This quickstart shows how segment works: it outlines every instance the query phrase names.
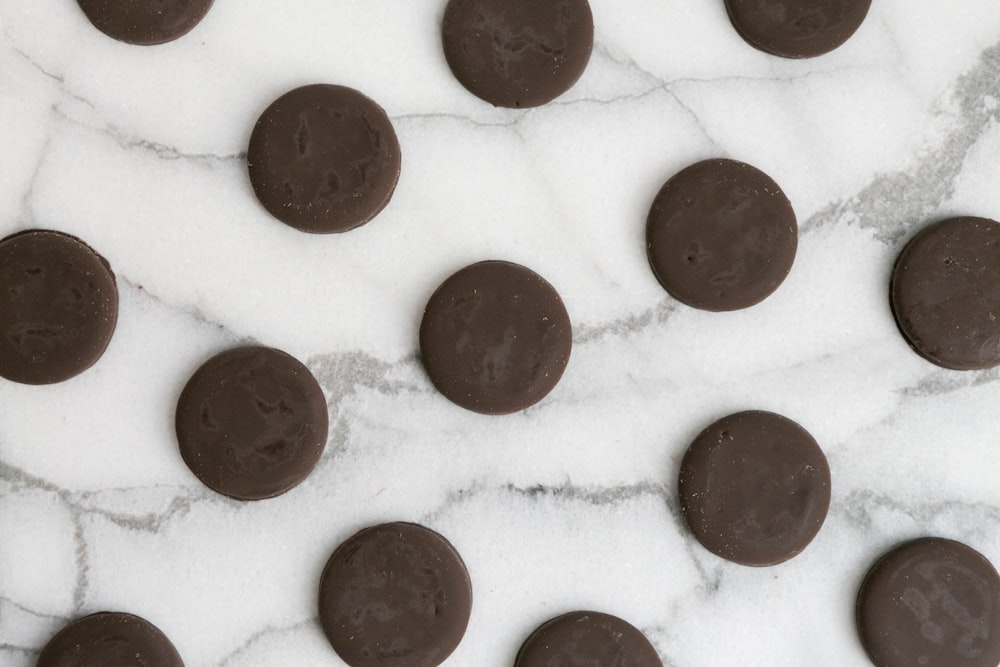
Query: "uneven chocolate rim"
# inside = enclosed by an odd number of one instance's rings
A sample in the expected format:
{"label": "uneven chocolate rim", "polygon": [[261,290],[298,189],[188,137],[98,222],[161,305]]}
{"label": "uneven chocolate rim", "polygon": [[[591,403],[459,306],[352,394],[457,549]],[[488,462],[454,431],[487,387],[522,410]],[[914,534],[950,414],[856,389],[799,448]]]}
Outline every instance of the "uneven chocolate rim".
{"label": "uneven chocolate rim", "polygon": [[187,29],[175,35],[162,39],[150,41],[131,41],[110,33],[106,31],[94,22],[89,15],[78,2],[81,11],[91,24],[95,28],[104,35],[121,43],[136,46],[157,46],[169,43],[177,40],[185,36],[194,30],[204,19],[213,6],[215,0],[208,0],[202,12]]}
{"label": "uneven chocolate rim", "polygon": [[525,639],[521,644],[515,658],[514,667],[521,667],[521,661],[527,648],[537,636],[541,635],[544,631],[568,618],[580,615],[611,619],[614,622],[621,623],[631,628],[646,642],[653,654],[660,656],[655,648],[642,631],[624,619],[607,613],[588,610],[576,610],[567,612],[551,618],[537,626]]}
{"label": "uneven chocolate rim", "polygon": [[831,48],[817,53],[803,54],[793,54],[770,48],[756,39],[750,36],[741,29],[734,17],[731,7],[731,0],[726,0],[724,2],[731,25],[743,40],[752,47],[767,54],[793,60],[802,60],[820,57],[833,52],[840,48],[855,35],[864,23],[870,10],[872,0],[868,0],[864,16],[855,28],[838,43]]}
{"label": "uneven chocolate rim", "polygon": [[986,370],[1000,365],[1000,355],[991,365],[983,367],[976,365],[956,365],[935,357],[921,349],[912,339],[902,323],[897,309],[896,298],[896,292],[897,272],[912,250],[914,244],[925,236],[931,234],[940,226],[954,220],[971,219],[988,221],[995,224],[1000,224],[1000,222],[985,218],[974,216],[953,216],[946,218],[940,219],[925,226],[916,233],[904,246],[897,256],[890,274],[889,289],[889,306],[897,329],[908,346],[919,356],[925,360],[941,368],[957,371],[965,371]]}
{"label": "uneven chocolate rim", "polygon": [[186,396],[189,388],[206,371],[206,367],[220,357],[233,353],[255,350],[265,350],[277,353],[292,360],[304,369],[306,378],[312,382],[325,404],[326,398],[318,381],[305,364],[295,357],[280,349],[262,345],[245,345],[226,349],[204,361],[191,375],[178,396],[175,409],[174,430],[180,455],[189,471],[207,488],[218,494],[231,499],[244,502],[254,502],[273,499],[281,496],[297,487],[310,477],[322,458],[329,436],[329,421],[327,413],[323,413],[325,423],[321,439],[322,443],[319,451],[308,472],[292,485],[269,494],[250,496],[232,494],[209,483],[189,462],[185,454],[185,447],[181,444],[180,425],[180,407]]}
{"label": "uneven chocolate rim", "polygon": [[[383,212],[394,196],[403,168],[403,153],[401,144],[392,119],[378,102],[357,89],[345,85],[329,83],[314,83],[303,85],[287,90],[272,101],[258,116],[255,122],[247,144],[248,148],[246,162],[248,179],[252,190],[258,203],[272,218],[285,225],[300,232],[318,235],[340,234],[355,230],[371,222]],[[283,219],[265,203],[257,191],[250,161],[250,146],[254,145],[257,134],[262,125],[261,121],[286,97],[303,89],[313,87],[325,87],[344,90],[360,97],[381,115],[390,131],[397,156],[397,165],[392,183],[387,189],[384,200],[379,202],[370,215],[348,227],[341,229],[315,229],[305,228]]]}
{"label": "uneven chocolate rim", "polygon": [[80,375],[94,366],[103,357],[113,338],[116,331],[119,317],[119,294],[116,276],[109,262],[91,246],[81,239],[71,234],[56,230],[37,228],[33,228],[15,232],[5,237],[0,240],[0,248],[7,242],[22,236],[34,234],[41,234],[59,236],[74,242],[80,245],[94,255],[105,268],[114,288],[109,298],[113,303],[113,312],[107,318],[111,324],[110,332],[91,363],[80,369],[70,376],[39,383],[27,383],[8,378],[2,378],[20,384],[30,384],[34,386],[43,386],[65,382]]}
{"label": "uneven chocolate rim", "polygon": [[982,553],[970,546],[954,539],[939,537],[921,537],[902,542],[889,549],[876,559],[866,572],[855,598],[855,626],[857,638],[869,660],[876,665],[882,664],[872,654],[870,647],[863,631],[862,612],[863,602],[872,579],[882,571],[886,564],[912,549],[927,543],[946,545],[957,548],[979,558],[995,576],[1000,582],[1000,575],[990,560]]}
{"label": "uneven chocolate rim", "polygon": [[406,521],[392,521],[373,525],[360,529],[347,538],[340,542],[329,557],[321,575],[318,593],[318,619],[321,630],[336,654],[341,657],[333,640],[327,632],[323,620],[323,597],[324,586],[335,560],[345,547],[361,536],[374,531],[392,531],[394,526],[403,526],[424,533],[437,541],[439,545],[443,547],[446,553],[452,555],[464,574],[464,580],[469,599],[469,608],[463,622],[461,632],[455,645],[442,655],[437,664],[444,663],[454,652],[465,638],[475,601],[471,578],[467,566],[457,549],[446,537],[434,530],[418,523]]}
{"label": "uneven chocolate rim", "polygon": [[141,627],[160,642],[163,649],[173,652],[171,657],[176,658],[177,664],[183,667],[184,662],[176,648],[167,635],[157,626],[143,617],[127,612],[101,611],[86,615],[66,624],[51,636],[39,654],[39,663],[48,646],[62,635],[70,631],[76,626],[89,620],[104,617],[112,617],[133,623]]}

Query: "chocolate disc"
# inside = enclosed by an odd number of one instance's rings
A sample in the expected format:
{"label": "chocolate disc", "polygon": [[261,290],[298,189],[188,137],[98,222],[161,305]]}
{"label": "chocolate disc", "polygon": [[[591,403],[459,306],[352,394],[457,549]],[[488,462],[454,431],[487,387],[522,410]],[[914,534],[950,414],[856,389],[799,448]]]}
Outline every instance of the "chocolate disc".
{"label": "chocolate disc", "polygon": [[240,500],[256,500],[277,496],[296,486],[309,475],[323,452],[328,434],[328,419],[326,402],[320,386],[306,367],[287,353],[264,347],[243,347],[224,352],[212,358],[199,368],[182,391],[176,411],[176,431],[182,456],[186,464],[202,482],[217,492]]}
{"label": "chocolate disc", "polygon": [[797,223],[790,202],[775,182],[760,170],[741,162],[725,159],[702,161],[686,168],[667,181],[656,196],[647,220],[647,251],[652,270],[661,284],[672,296],[693,307],[713,311],[731,311],[756,305],[775,291],[791,270],[797,247]]}
{"label": "chocolate disc", "polygon": [[247,158],[251,182],[258,198],[266,209],[279,220],[302,231],[314,233],[331,233],[351,230],[371,220],[387,205],[394,191],[400,172],[400,147],[390,119],[376,103],[356,90],[342,86],[317,84],[295,89],[279,98],[266,109],[257,122],[250,139]]}
{"label": "chocolate disc", "polygon": [[775,565],[791,558],[801,552],[817,534],[825,519],[830,503],[830,473],[826,457],[812,436],[797,423],[777,414],[759,411],[749,411],[731,415],[715,422],[696,437],[683,458],[679,480],[679,493],[682,513],[697,540],[714,554],[737,563],[753,566]]}
{"label": "chocolate disc", "polygon": [[464,268],[447,279],[432,296],[427,305],[420,328],[420,345],[424,365],[432,382],[445,397],[464,408],[486,414],[507,414],[527,408],[544,398],[557,384],[568,362],[572,345],[572,332],[568,314],[556,290],[539,275],[520,265],[502,261],[484,261]]}
{"label": "chocolate disc", "polygon": [[0,240],[0,376],[16,382],[39,385],[64,381],[90,368],[104,353],[116,327],[118,312],[118,295],[115,277],[106,261],[91,248],[77,238],[58,232],[32,229]]}
{"label": "chocolate disc", "polygon": [[144,619],[131,614],[123,613],[101,612],[84,617],[64,627],[49,641],[40,654],[37,667],[183,667],[183,663],[178,653],[167,637],[156,627]]}
{"label": "chocolate disc", "polygon": [[783,0],[777,3],[770,0],[726,0],[726,5],[732,24],[743,39],[756,48],[774,55],[792,58],[807,58],[821,55],[836,49],[849,39],[862,24],[869,10],[871,0]]}
{"label": "chocolate disc", "polygon": [[192,30],[203,18],[212,6],[214,0],[77,0],[79,5],[93,25],[107,35],[122,42],[138,45],[157,45],[177,39]]}
{"label": "chocolate disc", "polygon": [[587,0],[450,0],[445,11],[442,28],[444,52],[449,65],[459,82],[478,97],[497,106],[516,108],[536,107],[549,102],[571,88],[585,70],[592,51],[594,30],[592,13]]}
{"label": "chocolate disc", "polygon": [[471,614],[472,592],[468,572],[456,549],[441,535],[424,527],[409,523],[386,523],[362,530],[339,546],[328,561],[321,578],[319,600],[319,616],[324,632],[338,655],[351,667],[433,667],[443,662],[456,649],[464,634]]}
{"label": "chocolate disc", "polygon": [[961,217],[943,220],[924,229],[906,245],[895,264],[890,287],[892,309],[900,330],[913,349],[932,363],[954,370],[986,369],[1000,364],[1000,223],[984,218]]}
{"label": "chocolate disc", "polygon": [[662,663],[655,649],[640,631],[622,619],[602,613],[587,611],[576,611],[551,619],[540,626],[530,635],[521,647],[515,661],[515,667],[648,667],[662,667]]}
{"label": "chocolate disc", "polygon": [[880,558],[871,568],[860,589],[857,601],[857,626],[862,643],[872,662],[878,667],[996,667],[1000,662],[1000,576],[984,556],[964,544],[942,538],[923,538],[903,544]]}

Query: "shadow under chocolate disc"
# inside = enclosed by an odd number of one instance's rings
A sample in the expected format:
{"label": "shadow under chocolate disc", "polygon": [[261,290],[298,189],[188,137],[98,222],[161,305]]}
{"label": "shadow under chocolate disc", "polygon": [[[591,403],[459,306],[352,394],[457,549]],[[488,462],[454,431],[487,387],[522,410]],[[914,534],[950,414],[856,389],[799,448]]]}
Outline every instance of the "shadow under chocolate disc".
{"label": "shadow under chocolate disc", "polygon": [[338,655],[351,667],[435,667],[447,659],[462,640],[471,614],[472,590],[468,572],[458,552],[443,536],[425,527],[410,523],[397,522],[373,526],[360,531],[336,548],[321,577],[319,596],[319,618],[325,634]]}
{"label": "shadow under chocolate disc", "polygon": [[140,617],[128,613],[112,612],[101,612],[84,617],[63,627],[46,645],[39,656],[37,667],[184,667],[180,656],[170,641],[157,627]]}
{"label": "shadow under chocolate disc", "polygon": [[115,277],[107,261],[79,239],[63,233],[45,230],[32,230],[18,233],[0,240],[0,376],[16,382],[39,385],[64,381],[90,368],[104,353],[116,328],[118,313],[118,294]]}
{"label": "shadow under chocolate disc", "polygon": [[77,0],[79,5],[88,18],[100,31],[117,40],[136,45],[157,45],[177,39],[191,31],[205,16],[213,4],[213,0]]}
{"label": "shadow under chocolate disc", "polygon": [[875,562],[860,588],[857,600],[856,619],[860,639],[871,661],[878,667],[996,667],[1000,662],[1000,575],[983,555],[961,543],[943,538],[923,538],[899,545]]}
{"label": "shadow under chocolate disc", "polygon": [[989,219],[973,217],[958,217],[944,220],[926,227],[909,241],[896,261],[891,279],[890,296],[893,313],[901,333],[915,351],[934,364],[953,370],[973,370],[989,368],[1000,364],[1000,223]]}
{"label": "shadow under chocolate disc", "polygon": [[464,408],[485,414],[507,414],[527,408],[544,398],[558,383],[568,363],[572,345],[572,331],[568,314],[558,293],[543,277],[521,265],[495,260],[473,264],[452,275],[434,293],[427,304],[420,328],[420,347],[424,366],[432,382],[445,397]]}
{"label": "shadow under chocolate disc", "polygon": [[186,464],[203,483],[219,493],[241,500],[258,500],[280,495],[302,482],[312,471],[324,450],[328,432],[327,405],[321,388],[307,368],[287,353],[264,347],[241,347],[221,353],[204,363],[188,381],[178,401],[175,424],[180,451]]}
{"label": "shadow under chocolate disc", "polygon": [[770,0],[726,0],[726,7],[733,26],[746,42],[758,49],[774,55],[790,58],[806,58],[818,56],[834,50],[847,41],[862,24],[870,8],[871,0],[784,0],[777,2]]}
{"label": "shadow under chocolate disc", "polygon": [[247,157],[250,180],[260,202],[277,219],[304,232],[317,233],[345,232],[367,223],[387,206],[395,189],[400,173],[401,158],[399,142],[389,117],[375,102],[356,90],[338,85],[314,84],[295,89],[278,98],[261,115],[252,132]]}
{"label": "shadow under chocolate disc", "polygon": [[593,47],[593,19],[588,0],[450,0],[445,11],[442,28],[444,52],[451,70],[462,85],[478,97],[497,106],[516,108],[536,107],[551,101],[571,88],[586,69]]}
{"label": "shadow under chocolate disc", "polygon": [[680,508],[695,538],[712,553],[734,562],[751,566],[769,566],[788,560],[802,551],[818,533],[826,517],[831,497],[831,477],[826,457],[812,436],[796,422],[771,412],[750,411],[733,414],[716,421],[697,436],[682,460],[679,482]]}
{"label": "shadow under chocolate disc", "polygon": [[655,198],[648,217],[646,230],[647,252],[651,268],[662,286],[673,296],[689,306],[710,311],[731,311],[756,305],[775,291],[790,272],[797,250],[798,232],[796,218],[790,202],[776,183],[762,171],[742,162],[726,159],[713,159],[696,163],[680,171],[666,182]]}
{"label": "shadow under chocolate disc", "polygon": [[662,663],[655,649],[644,635],[636,628],[622,619],[603,613],[588,611],[575,611],[551,619],[540,626],[525,640],[518,653],[514,667],[550,667],[557,666],[590,667],[662,667]]}

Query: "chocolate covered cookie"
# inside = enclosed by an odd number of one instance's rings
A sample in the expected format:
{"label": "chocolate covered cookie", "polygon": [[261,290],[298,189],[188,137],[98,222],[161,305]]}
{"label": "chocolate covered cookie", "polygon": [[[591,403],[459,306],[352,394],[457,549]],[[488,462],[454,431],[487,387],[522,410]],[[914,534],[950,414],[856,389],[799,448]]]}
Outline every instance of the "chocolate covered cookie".
{"label": "chocolate covered cookie", "polygon": [[115,277],[106,260],[77,238],[55,231],[31,230],[0,239],[0,377],[26,384],[46,384],[64,381],[90,368],[104,353],[116,328],[118,313],[118,294]]}
{"label": "chocolate covered cookie", "polygon": [[144,619],[131,614],[114,612],[103,612],[87,616],[65,626],[46,644],[39,657],[36,667],[183,667],[183,663],[177,651],[168,638],[156,627]]}
{"label": "chocolate covered cookie", "polygon": [[138,45],[156,45],[174,40],[188,33],[202,20],[212,6],[214,0],[77,0],[79,5],[93,25],[107,35],[122,42]]}
{"label": "chocolate covered cookie", "polygon": [[994,567],[983,555],[962,543],[940,538],[924,538],[905,543],[881,557],[868,572],[858,594],[856,616],[858,631],[867,654],[876,667],[996,667],[1000,662],[1000,577]]}
{"label": "chocolate covered cookie", "polygon": [[589,611],[576,611],[551,619],[540,626],[528,637],[519,650],[514,667],[551,667],[555,666],[594,667],[662,667],[662,663],[655,649],[641,632],[626,621],[611,615]]}
{"label": "chocolate covered cookie", "polygon": [[472,592],[468,573],[458,552],[445,538],[430,529],[415,524],[396,522],[369,527],[352,536],[335,550],[322,573],[319,596],[319,616],[323,630],[338,655],[351,667],[436,667],[451,655],[463,637],[471,614]]}
{"label": "chocolate covered cookie", "polygon": [[729,311],[753,306],[774,292],[789,274],[797,249],[797,222],[791,204],[778,185],[763,172],[745,163],[726,159],[713,159],[692,164],[668,180],[656,196],[647,219],[646,235],[648,260],[657,279],[672,296],[693,307],[713,311]]}
{"label": "chocolate covered cookie", "polygon": [[375,102],[354,89],[336,85],[316,84],[295,89],[280,97],[265,110],[257,122],[250,138],[247,158],[251,183],[260,202],[277,219],[302,231],[314,233],[331,233],[348,231],[369,222],[389,203],[399,177],[401,160],[399,143],[389,117]]}
{"label": "chocolate covered cookie", "polygon": [[217,492],[240,500],[257,500],[277,496],[296,486],[309,475],[323,452],[328,434],[328,418],[326,402],[320,386],[306,367],[287,353],[264,347],[243,347],[221,353],[203,364],[191,378],[181,393],[176,410],[176,431],[182,457],[187,465],[202,482]]}
{"label": "chocolate covered cookie", "polygon": [[445,11],[442,28],[444,52],[449,66],[460,83],[480,98],[497,106],[516,108],[535,107],[551,101],[572,87],[586,69],[593,47],[593,17],[587,0],[450,0]]}
{"label": "chocolate covered cookie", "polygon": [[862,24],[869,10],[871,0],[782,0],[778,2],[771,0],[726,0],[726,6],[733,26],[746,41],[757,49],[779,56],[791,58],[807,58],[821,55],[836,49],[849,39]]}
{"label": "chocolate covered cookie", "polygon": [[810,434],[794,421],[773,413],[758,411],[735,413],[717,421],[701,432],[688,449],[682,461],[679,479],[679,491],[681,510],[693,534],[703,546],[716,555],[744,565],[765,566],[778,564],[800,553],[813,539],[824,522],[830,503],[830,472],[825,455]]}
{"label": "chocolate covered cookie", "polygon": [[524,409],[543,399],[557,384],[568,362],[572,345],[572,334],[569,316],[556,290],[538,274],[520,265],[502,261],[484,261],[464,268],[447,279],[434,293],[427,304],[420,328],[420,345],[423,363],[432,382],[445,397],[464,408],[486,414],[506,414]]}
{"label": "chocolate covered cookie", "polygon": [[929,361],[943,367],[956,370],[986,369],[1000,364],[1000,223],[985,218],[960,217],[947,219],[931,225],[919,232],[904,248],[895,264],[890,287],[892,309],[899,329],[914,350]]}

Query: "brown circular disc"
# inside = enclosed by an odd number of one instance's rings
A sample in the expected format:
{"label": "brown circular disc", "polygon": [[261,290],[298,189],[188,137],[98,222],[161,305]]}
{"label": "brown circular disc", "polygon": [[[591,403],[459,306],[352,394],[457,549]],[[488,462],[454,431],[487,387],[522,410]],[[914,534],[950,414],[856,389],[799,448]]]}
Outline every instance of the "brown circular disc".
{"label": "brown circular disc", "polygon": [[252,133],[247,156],[250,179],[258,199],[275,218],[304,232],[333,233],[351,230],[370,221],[389,203],[399,177],[401,161],[400,147],[390,119],[375,102],[356,90],[338,85],[316,84],[297,88],[280,97],[262,113]]}
{"label": "brown circular disc", "polygon": [[587,0],[450,0],[445,11],[442,28],[444,52],[449,66],[460,83],[478,97],[497,106],[516,108],[536,107],[551,101],[571,88],[584,72],[592,52],[594,28],[591,10]]}
{"label": "brown circular disc", "polygon": [[177,39],[191,31],[205,16],[213,4],[213,0],[77,0],[80,7],[94,26],[107,35],[117,40],[136,45],[157,45]]}
{"label": "brown circular disc", "polygon": [[759,411],[749,411],[734,414],[718,420],[699,434],[686,452],[681,465],[679,488],[681,510],[693,534],[704,547],[720,557],[748,566],[766,566],[778,564],[797,555],[812,541],[824,522],[830,503],[830,472],[825,455],[810,434],[797,423],[777,414]]}
{"label": "brown circular disc", "polygon": [[1000,223],[985,218],[959,217],[944,220],[929,226],[917,234],[904,248],[895,264],[890,287],[892,308],[898,327],[914,350],[929,361],[943,367],[956,370],[986,369],[1000,364]]}
{"label": "brown circular disc", "polygon": [[790,202],[776,183],[763,172],[745,163],[726,159],[715,159],[699,162],[684,169],[668,180],[657,194],[648,216],[646,233],[648,257],[652,270],[663,287],[677,299],[693,307],[711,311],[729,311],[750,307],[760,302],[776,290],[789,273],[797,250],[797,221]]}
{"label": "brown circular disc", "polygon": [[30,230],[0,239],[0,376],[16,382],[39,385],[64,381],[90,368],[104,353],[116,328],[118,313],[118,294],[115,277],[106,260],[77,238],[56,231]]}
{"label": "brown circular disc", "polygon": [[516,667],[662,667],[662,663],[655,649],[644,635],[628,622],[611,615],[589,611],[576,611],[551,619],[540,626],[525,640],[518,653],[515,663]]}
{"label": "brown circular disc", "polygon": [[774,55],[790,58],[806,58],[818,56],[834,50],[848,40],[862,24],[870,8],[871,0],[783,0],[777,3],[770,0],[725,0],[731,22],[743,39],[756,48]]}
{"label": "brown circular disc", "polygon": [[40,654],[37,667],[183,667],[183,663],[176,649],[165,635],[156,627],[144,619],[128,613],[112,612],[101,612],[84,617],[64,627],[49,641]]}
{"label": "brown circular disc", "polygon": [[859,591],[856,610],[856,620],[861,641],[871,661],[878,667],[996,667],[1000,662],[1000,577],[994,567],[982,554],[959,542],[940,538],[923,538],[903,544],[883,556],[871,567]]}
{"label": "brown circular disc", "polygon": [[527,408],[544,398],[558,383],[568,362],[572,345],[572,331],[568,314],[556,290],[542,277],[525,267],[505,261],[485,261],[468,266],[449,277],[434,293],[427,304],[420,329],[420,345],[424,367],[433,383],[445,397],[464,408],[485,414],[507,414]]}
{"label": "brown circular disc", "polygon": [[468,572],[458,552],[444,537],[429,529],[415,524],[398,522],[378,525],[360,531],[339,546],[328,561],[321,578],[319,597],[319,616],[324,632],[338,655],[351,667],[434,667],[447,659],[459,644],[464,634],[471,614],[472,592]]}
{"label": "brown circular disc", "polygon": [[241,347],[224,352],[210,359],[195,372],[181,393],[176,410],[176,430],[181,454],[186,464],[205,485],[222,494],[241,500],[258,500],[280,495],[303,481],[314,468],[324,449],[328,432],[327,404],[320,386],[306,367],[287,353],[265,347]]}

